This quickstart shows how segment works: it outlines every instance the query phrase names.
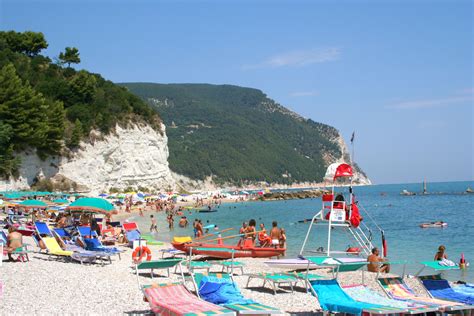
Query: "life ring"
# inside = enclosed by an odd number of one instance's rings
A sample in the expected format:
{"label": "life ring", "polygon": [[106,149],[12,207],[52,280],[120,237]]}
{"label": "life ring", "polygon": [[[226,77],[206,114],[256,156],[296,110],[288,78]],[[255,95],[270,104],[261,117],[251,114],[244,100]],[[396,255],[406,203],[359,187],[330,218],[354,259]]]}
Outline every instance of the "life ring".
{"label": "life ring", "polygon": [[139,246],[137,247],[136,247],[132,254],[132,258],[135,263],[137,263],[141,262],[146,252],[146,260],[149,261],[152,259],[151,250],[146,246]]}

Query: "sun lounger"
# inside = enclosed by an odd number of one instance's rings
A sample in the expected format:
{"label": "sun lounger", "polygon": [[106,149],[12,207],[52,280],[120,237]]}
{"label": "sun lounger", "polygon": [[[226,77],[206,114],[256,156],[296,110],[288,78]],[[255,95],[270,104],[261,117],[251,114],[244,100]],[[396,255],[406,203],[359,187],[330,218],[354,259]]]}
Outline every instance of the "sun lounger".
{"label": "sun lounger", "polygon": [[330,280],[317,280],[311,281],[311,288],[312,292],[318,299],[321,308],[325,311],[335,313],[345,313],[357,315],[367,314],[378,315],[386,315],[403,313],[405,309],[359,302],[350,297],[347,293],[343,291],[336,279]]}
{"label": "sun lounger", "polygon": [[49,258],[51,258],[51,256],[54,256],[66,258],[70,258],[73,253],[72,251],[66,251],[62,249],[61,248],[54,237],[43,237],[42,239],[47,249],[48,254],[50,255]]}
{"label": "sun lounger", "polygon": [[298,282],[303,281],[307,289],[309,289],[311,285],[310,284],[311,281],[315,280],[319,280],[323,278],[323,277],[317,274],[312,273],[302,272],[292,271],[294,272],[290,272],[284,273],[297,278]]}
{"label": "sun lounger", "polygon": [[37,222],[34,223],[36,230],[40,237],[45,237],[45,236],[49,237],[53,237],[52,233],[50,229],[46,223],[37,221]]}
{"label": "sun lounger", "polygon": [[292,293],[294,290],[294,286],[298,282],[298,278],[294,276],[283,273],[258,273],[256,274],[249,274],[246,286],[248,288],[251,279],[260,279],[264,281],[262,286],[263,288],[268,281],[271,285],[275,295],[278,290],[284,290],[279,286],[282,284],[289,284]]}
{"label": "sun lounger", "polygon": [[282,312],[276,308],[275,308],[255,302],[255,301],[244,298],[235,282],[233,280],[231,275],[223,273],[211,273],[205,274],[201,273],[193,274],[193,281],[197,295],[207,301],[224,306],[226,308],[236,311],[238,315],[245,315],[249,314],[256,315],[262,315],[279,314]]}
{"label": "sun lounger", "polygon": [[[447,280],[441,278],[440,274],[436,275],[422,276],[418,277],[430,295],[435,298],[446,300],[453,301],[461,303],[468,305],[474,305],[474,297],[474,293],[468,294],[456,291],[452,288]],[[472,307],[474,310],[474,306]]]}
{"label": "sun lounger", "polygon": [[73,253],[70,258],[80,262],[81,264],[86,263],[95,263],[97,259],[103,260],[102,263],[105,261],[112,263],[111,258],[111,254],[109,253],[97,251],[90,251],[83,248],[75,244],[70,241],[64,240],[62,238],[55,229],[52,232],[54,237],[60,246],[61,248],[63,244],[66,251],[72,251]]}
{"label": "sun lounger", "polygon": [[151,270],[150,273],[152,280],[154,276],[154,270],[167,269],[167,276],[170,277],[169,269],[174,267],[179,266],[182,279],[183,283],[185,281],[181,266],[182,259],[162,259],[159,260],[144,261],[135,265],[135,269],[137,277],[137,281],[140,289],[141,288],[140,283],[139,276],[140,270]]}
{"label": "sun lounger", "polygon": [[422,314],[430,312],[436,312],[438,308],[427,305],[418,304],[410,302],[391,299],[385,296],[380,295],[380,294],[364,285],[353,285],[349,286],[343,286],[343,290],[352,298],[359,302],[376,304],[383,306],[389,306],[405,310],[404,313],[412,315],[417,314]]}
{"label": "sun lounger", "polygon": [[173,258],[178,255],[186,255],[186,252],[179,250],[178,250],[174,248],[170,248],[166,249],[161,249],[160,252],[162,253],[162,257],[163,259],[165,254],[170,254],[172,258]]}
{"label": "sun lounger", "polygon": [[469,306],[454,302],[432,298],[419,296],[415,295],[412,289],[405,284],[401,278],[397,277],[386,277],[384,278],[379,278],[378,281],[384,290],[388,295],[390,297],[397,300],[407,301],[419,304],[430,305],[428,306],[437,307],[441,311],[454,311],[459,310],[472,309]]}
{"label": "sun lounger", "polygon": [[419,276],[424,269],[427,268],[431,268],[435,270],[436,271],[457,270],[459,270],[459,266],[455,265],[456,266],[449,266],[441,265],[440,262],[442,261],[423,261],[425,262],[421,262],[422,266],[422,267],[416,274],[416,276]]}
{"label": "sun lounger", "polygon": [[177,316],[215,315],[230,316],[235,315],[235,312],[223,307],[209,303],[200,299],[191,293],[181,284],[171,283],[173,284],[155,284],[143,287],[143,293],[153,312],[158,315]]}
{"label": "sun lounger", "polygon": [[[81,226],[83,227],[77,227],[79,234],[83,240],[85,244],[85,250],[104,252],[112,254],[116,254],[120,257],[118,258],[121,259],[120,253],[124,251],[122,251],[115,247],[104,246],[99,239],[97,233],[86,226]],[[93,238],[86,238],[89,236]]]}
{"label": "sun lounger", "polygon": [[230,273],[232,270],[236,269],[240,269],[242,276],[244,273],[243,269],[245,265],[243,262],[233,261],[229,261],[225,260],[227,261],[213,261],[212,264],[222,266],[222,272]]}

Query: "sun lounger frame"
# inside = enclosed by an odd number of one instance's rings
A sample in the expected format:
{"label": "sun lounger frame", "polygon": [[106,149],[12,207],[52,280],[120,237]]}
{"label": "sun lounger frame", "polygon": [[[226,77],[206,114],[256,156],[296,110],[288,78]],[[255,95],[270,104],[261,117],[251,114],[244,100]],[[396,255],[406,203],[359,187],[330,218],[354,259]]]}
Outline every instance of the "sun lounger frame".
{"label": "sun lounger frame", "polygon": [[[271,285],[275,296],[276,292],[277,294],[277,289],[282,291],[287,292],[287,291],[281,288],[279,284],[289,284],[292,293],[294,292],[294,288],[299,280],[295,277],[284,273],[261,273],[259,274],[248,274],[248,280],[247,278],[246,288],[248,288],[251,279],[260,279],[264,281],[262,287],[266,287],[265,286],[268,281]],[[276,280],[272,279],[272,276],[277,276],[279,275],[284,276],[287,278],[280,280]]]}
{"label": "sun lounger frame", "polygon": [[[448,306],[444,306],[437,304],[433,303],[432,305],[438,310],[436,311],[443,312],[452,312],[454,311],[469,310],[473,308],[468,305],[465,305],[461,303],[458,304],[460,305]],[[380,278],[377,278],[377,281],[385,293],[386,293],[389,298],[393,298],[392,294],[383,286],[380,280]],[[381,279],[398,279],[400,280],[402,285],[410,289],[403,280],[402,278],[398,277],[387,277]],[[448,303],[456,303],[456,302],[440,299],[434,298],[429,294],[429,290],[428,292],[429,298],[437,299],[438,300],[445,301]],[[417,301],[415,300],[411,300],[415,302]]]}
{"label": "sun lounger frame", "polygon": [[[278,309],[266,310],[257,310],[249,308],[245,310],[237,309],[239,306],[237,305],[241,305],[241,308],[246,305],[241,304],[224,304],[222,305],[229,309],[233,310],[239,315],[266,315],[279,314],[283,313]],[[217,276],[219,274],[226,276],[235,284],[235,281],[232,274],[226,273],[198,273],[204,275],[212,275]],[[195,290],[197,296],[202,299],[199,293],[198,285],[195,279],[197,273],[191,273],[191,277]],[[255,304],[271,308],[273,308],[259,303],[255,303]],[[251,305],[253,304],[248,304]]]}

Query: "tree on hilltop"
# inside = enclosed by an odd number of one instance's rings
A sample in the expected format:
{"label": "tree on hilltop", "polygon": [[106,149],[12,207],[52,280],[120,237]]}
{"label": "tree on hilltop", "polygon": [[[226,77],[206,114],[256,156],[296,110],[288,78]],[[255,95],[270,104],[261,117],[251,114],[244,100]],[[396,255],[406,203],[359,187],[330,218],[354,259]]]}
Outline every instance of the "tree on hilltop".
{"label": "tree on hilltop", "polygon": [[64,54],[62,51],[59,55],[59,60],[63,63],[67,63],[68,65],[69,68],[71,64],[72,63],[77,64],[81,62],[78,49],[74,47],[67,47],[66,46]]}
{"label": "tree on hilltop", "polygon": [[0,34],[0,41],[2,47],[9,48],[11,51],[25,54],[29,56],[35,56],[39,54],[42,50],[47,48],[48,44],[44,38],[44,34],[40,32],[36,32],[28,31],[22,33],[13,31],[2,31]]}

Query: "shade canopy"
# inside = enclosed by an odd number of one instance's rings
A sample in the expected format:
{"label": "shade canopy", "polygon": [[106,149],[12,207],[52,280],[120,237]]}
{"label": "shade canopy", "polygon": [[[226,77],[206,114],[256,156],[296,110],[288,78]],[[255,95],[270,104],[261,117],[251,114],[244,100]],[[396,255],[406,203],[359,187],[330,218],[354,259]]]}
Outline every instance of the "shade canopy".
{"label": "shade canopy", "polygon": [[333,181],[340,177],[349,177],[353,176],[353,173],[352,168],[349,164],[343,163],[334,163],[328,166],[324,179],[329,181]]}
{"label": "shade canopy", "polygon": [[74,211],[86,211],[98,213],[108,214],[117,212],[112,204],[106,200],[101,198],[81,198],[70,204],[67,208],[67,210]]}
{"label": "shade canopy", "polygon": [[48,206],[45,202],[37,200],[31,199],[33,200],[26,200],[19,203],[20,206],[28,208],[45,208]]}
{"label": "shade canopy", "polygon": [[69,201],[65,199],[56,199],[52,201],[53,203],[58,204],[65,204],[69,203]]}

